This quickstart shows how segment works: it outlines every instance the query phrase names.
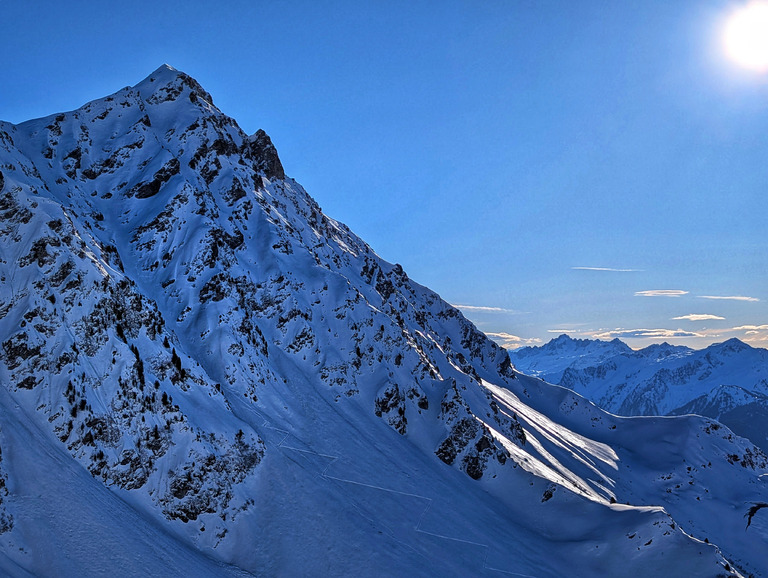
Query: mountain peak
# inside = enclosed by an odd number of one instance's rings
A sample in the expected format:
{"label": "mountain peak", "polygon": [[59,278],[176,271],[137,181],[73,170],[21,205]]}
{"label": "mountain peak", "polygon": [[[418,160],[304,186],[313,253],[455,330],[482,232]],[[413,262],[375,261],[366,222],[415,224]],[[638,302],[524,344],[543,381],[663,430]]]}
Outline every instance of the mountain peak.
{"label": "mountain peak", "polygon": [[166,63],[164,63],[151,73],[150,77],[158,78],[164,75],[169,76],[177,76],[184,73],[176,69],[172,66]]}
{"label": "mountain peak", "polygon": [[145,101],[156,103],[176,100],[188,89],[189,100],[194,103],[201,99],[213,107],[213,100],[210,94],[191,76],[167,64],[163,64],[132,88],[137,90]]}
{"label": "mountain peak", "polygon": [[154,86],[166,85],[174,82],[179,78],[189,76],[184,73],[167,64],[162,64],[142,80],[133,87],[138,88],[147,85],[156,85]]}
{"label": "mountain peak", "polygon": [[566,334],[562,334],[556,338],[552,339],[549,343],[541,347],[546,348],[548,347],[558,349],[570,347],[581,349],[591,349],[606,350],[617,349],[622,352],[630,350],[629,346],[617,338],[610,341],[606,341],[597,339],[585,339],[573,338]]}
{"label": "mountain peak", "polygon": [[717,344],[713,344],[709,349],[717,350],[724,352],[739,352],[744,350],[751,349],[751,346],[742,341],[737,338],[733,337],[721,343]]}
{"label": "mountain peak", "polygon": [[551,340],[548,345],[557,348],[562,347],[568,344],[575,344],[580,340],[575,339],[564,333]]}

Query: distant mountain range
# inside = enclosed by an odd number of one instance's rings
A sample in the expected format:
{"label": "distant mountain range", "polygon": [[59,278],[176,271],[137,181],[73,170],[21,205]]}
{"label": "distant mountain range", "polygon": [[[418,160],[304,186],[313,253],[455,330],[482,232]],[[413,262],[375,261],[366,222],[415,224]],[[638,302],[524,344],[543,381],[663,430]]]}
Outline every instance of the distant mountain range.
{"label": "distant mountain range", "polygon": [[164,65],[139,83],[71,111],[17,124],[0,122],[0,576],[536,576],[705,576],[767,574],[768,512],[768,458],[754,444],[705,417],[623,418],[606,413],[575,393],[515,372],[509,356],[434,292],[411,280],[401,266],[386,262],[348,228],[328,216],[297,182],[287,176],[271,139],[262,130],[248,136],[192,77]]}
{"label": "distant mountain range", "polygon": [[749,346],[736,338],[698,350],[662,343],[635,351],[618,339],[607,341],[575,339],[562,335],[542,346],[520,348],[509,353],[518,370],[575,391],[609,412],[622,416],[680,415],[693,413],[713,418],[728,426],[733,432],[750,439],[768,452],[768,350]]}

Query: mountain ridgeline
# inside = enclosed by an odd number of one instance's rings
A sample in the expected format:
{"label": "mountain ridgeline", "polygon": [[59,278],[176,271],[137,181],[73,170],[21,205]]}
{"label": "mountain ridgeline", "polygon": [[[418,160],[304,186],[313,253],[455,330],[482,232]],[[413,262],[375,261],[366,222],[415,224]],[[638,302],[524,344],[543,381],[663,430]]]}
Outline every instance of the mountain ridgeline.
{"label": "mountain ridgeline", "polygon": [[286,171],[265,131],[249,136],[215,106],[210,95],[190,76],[164,65],[138,84],[69,112],[18,124],[0,123],[0,572],[7,575],[102,575],[118,568],[124,575],[499,575],[506,572],[537,576],[684,573],[708,576],[767,572],[768,515],[749,508],[768,501],[768,463],[761,450],[712,421],[697,417],[633,419],[609,415],[574,393],[516,373],[508,355],[435,293],[411,280],[400,266],[382,260],[344,225],[330,218]]}
{"label": "mountain ridgeline", "polygon": [[540,377],[546,381],[572,389],[606,410],[619,415],[671,415],[698,414],[716,419],[738,434],[748,438],[764,450],[768,452],[768,350],[750,347],[736,338],[698,350],[663,343],[634,351],[618,339],[610,342],[574,339],[563,335],[540,347],[527,347],[511,352],[516,367],[522,371]]}

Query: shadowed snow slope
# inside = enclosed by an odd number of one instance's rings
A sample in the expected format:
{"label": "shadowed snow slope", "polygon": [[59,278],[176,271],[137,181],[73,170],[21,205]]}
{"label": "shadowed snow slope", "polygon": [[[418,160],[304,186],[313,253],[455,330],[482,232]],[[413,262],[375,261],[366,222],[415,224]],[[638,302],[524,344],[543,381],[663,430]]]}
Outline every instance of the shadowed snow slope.
{"label": "shadowed snow slope", "polygon": [[508,356],[439,296],[409,279],[400,266],[385,262],[343,225],[326,216],[301,186],[286,176],[274,146],[262,130],[250,137],[214,106],[211,96],[190,77],[164,65],[138,84],[73,111],[19,124],[0,123],[0,568],[7,575],[234,575],[499,576],[682,575],[765,574],[768,515],[759,510],[746,533],[746,514],[753,503],[768,502],[766,457],[749,442],[703,418],[619,418],[605,413],[571,391],[516,374]]}

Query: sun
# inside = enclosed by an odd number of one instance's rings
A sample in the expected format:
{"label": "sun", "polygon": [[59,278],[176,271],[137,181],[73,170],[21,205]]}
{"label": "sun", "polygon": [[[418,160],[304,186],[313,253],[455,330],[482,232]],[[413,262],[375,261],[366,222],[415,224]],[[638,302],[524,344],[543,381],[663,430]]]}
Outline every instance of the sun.
{"label": "sun", "polygon": [[733,13],[727,21],[724,32],[724,39],[725,49],[729,57],[741,66],[759,72],[768,72],[768,1],[754,0],[744,5]]}

